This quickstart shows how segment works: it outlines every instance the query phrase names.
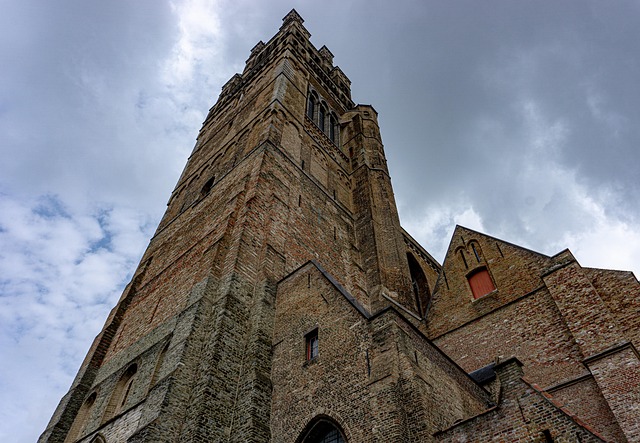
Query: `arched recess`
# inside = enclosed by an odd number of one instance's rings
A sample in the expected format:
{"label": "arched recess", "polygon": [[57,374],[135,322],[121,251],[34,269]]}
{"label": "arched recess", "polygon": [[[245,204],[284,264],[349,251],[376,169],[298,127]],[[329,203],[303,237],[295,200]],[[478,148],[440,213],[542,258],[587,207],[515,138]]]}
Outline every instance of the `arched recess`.
{"label": "arched recess", "polygon": [[476,240],[471,240],[469,243],[470,248],[473,255],[477,263],[479,263],[483,261],[483,257],[481,248],[479,244]]}
{"label": "arched recess", "polygon": [[158,381],[158,377],[166,356],[167,352],[169,348],[170,342],[167,342],[160,353],[156,363],[149,387],[149,389],[153,388]]}
{"label": "arched recess", "polygon": [[319,148],[313,146],[312,150],[312,154],[310,172],[323,187],[327,188],[328,174],[328,162],[325,156]]}
{"label": "arched recess", "polygon": [[339,125],[337,116],[332,112],[330,116],[329,137],[332,142],[337,146],[339,146]]}
{"label": "arched recess", "polygon": [[102,423],[104,423],[123,411],[126,405],[138,368],[136,363],[132,363],[126,370],[117,382],[103,416]]}
{"label": "arched recess", "polygon": [[81,432],[85,426],[91,410],[94,404],[97,397],[97,394],[94,390],[87,398],[83,403],[79,410],[67,435],[65,442],[71,442],[75,441],[79,437]]}
{"label": "arched recess", "polygon": [[308,96],[307,111],[307,117],[312,120],[315,121],[315,117],[317,110],[318,102],[318,98],[317,94],[313,91],[311,91]]}
{"label": "arched recess", "polygon": [[430,293],[427,279],[422,268],[412,253],[407,252],[407,256],[411,278],[412,286],[416,302],[416,306],[418,311],[421,316],[424,316],[428,307],[430,300]]}
{"label": "arched recess", "polygon": [[283,131],[281,144],[283,147],[289,154],[294,159],[295,163],[299,164],[301,157],[301,141],[300,130],[296,125],[286,121]]}
{"label": "arched recess", "polygon": [[296,443],[346,443],[347,441],[341,428],[334,420],[326,416],[319,416],[312,420],[301,434],[296,441]]}

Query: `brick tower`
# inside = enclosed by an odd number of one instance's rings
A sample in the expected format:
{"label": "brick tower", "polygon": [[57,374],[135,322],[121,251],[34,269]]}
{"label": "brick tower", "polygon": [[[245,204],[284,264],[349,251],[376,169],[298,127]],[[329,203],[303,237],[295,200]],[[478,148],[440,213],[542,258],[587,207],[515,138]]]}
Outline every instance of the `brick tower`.
{"label": "brick tower", "polygon": [[409,310],[416,310],[402,231],[400,227],[374,109],[351,102],[350,81],[334,63],[328,48],[315,49],[297,11],[289,12],[277,34],[267,43],[260,42],[252,49],[244,71],[228,80],[203,124],[194,149],[168,203],[168,207],[132,279],[95,340],[68,394],[62,400],[40,441],[72,442],[96,430],[119,441],[176,441],[268,441],[270,432],[272,338],[273,334],[276,285],[286,275],[312,259],[321,264],[370,312],[395,303]]}
{"label": "brick tower", "polygon": [[[400,225],[374,108],[351,101],[350,81],[334,63],[328,48],[315,49],[297,11],[289,12],[276,36],[253,47],[243,72],[227,82],[203,124],[194,149],[168,203],[168,207],[132,279],[95,340],[68,393],[63,397],[40,441],[61,443],[214,442],[253,442],[296,443],[550,441],[604,442],[603,438],[538,386],[550,379],[538,355],[522,355],[521,335],[488,341],[483,334],[498,329],[489,320],[531,296],[518,296],[513,289],[531,291],[543,276],[553,295],[544,301],[563,310],[587,284],[566,284],[578,278],[568,270],[559,270],[557,260],[520,251],[473,233],[455,231],[476,242],[454,243],[443,268]],[[586,395],[578,396],[577,409],[600,425],[599,430],[613,437],[634,435],[640,382],[635,358],[637,334],[625,339],[622,332],[608,328],[587,362],[603,373],[602,365],[629,367],[611,386],[624,379],[630,392],[600,401],[601,414],[589,414]],[[591,380],[579,367],[569,382],[554,372],[553,388],[568,399],[574,386],[604,386],[609,376]],[[554,360],[565,361],[564,351],[584,335],[572,316],[572,328],[554,334],[566,342],[564,347],[544,341]],[[627,275],[616,284],[630,295],[640,292]],[[467,262],[465,256],[464,248],[471,248],[477,262]],[[604,314],[587,321],[611,323]],[[429,336],[452,355],[456,362],[434,345]],[[544,375],[529,382],[524,375]],[[515,313],[529,317],[532,309]],[[624,424],[601,424],[615,419]],[[582,291],[583,299],[596,297]]]}

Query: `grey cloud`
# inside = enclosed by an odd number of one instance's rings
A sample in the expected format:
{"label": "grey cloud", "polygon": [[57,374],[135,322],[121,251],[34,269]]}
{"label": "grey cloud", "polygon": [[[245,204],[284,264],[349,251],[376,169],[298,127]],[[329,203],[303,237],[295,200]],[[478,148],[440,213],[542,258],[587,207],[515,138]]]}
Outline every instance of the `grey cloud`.
{"label": "grey cloud", "polygon": [[[0,270],[5,279],[0,285],[0,350],[5,367],[0,374],[2,396],[23,399],[19,409],[0,406],[0,440],[34,441],[73,376],[93,336],[101,326],[153,230],[193,144],[199,126],[227,78],[241,70],[253,44],[271,37],[292,5],[305,19],[315,45],[327,45],[335,55],[335,61],[352,81],[354,100],[376,107],[403,224],[441,261],[456,222],[550,254],[568,246],[591,260],[624,258],[623,267],[635,266],[640,256],[640,214],[638,209],[640,120],[639,4],[635,2],[549,2],[475,1],[445,2],[409,0],[394,2],[362,0],[314,2],[203,0],[170,2],[138,1],[46,3],[29,0],[10,4],[0,17],[0,155]],[[191,32],[193,54],[180,53],[183,32]],[[192,8],[197,20],[183,29],[183,8]],[[61,210],[43,204],[42,195],[58,199]],[[14,376],[27,366],[29,384]]]}

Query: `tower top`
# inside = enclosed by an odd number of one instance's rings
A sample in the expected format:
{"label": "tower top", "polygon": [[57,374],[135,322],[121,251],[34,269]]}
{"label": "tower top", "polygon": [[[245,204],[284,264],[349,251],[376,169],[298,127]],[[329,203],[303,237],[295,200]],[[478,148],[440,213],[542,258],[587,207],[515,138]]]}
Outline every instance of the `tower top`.
{"label": "tower top", "polygon": [[283,23],[282,27],[286,27],[289,23],[294,22],[298,22],[299,24],[303,24],[304,20],[298,13],[295,9],[292,9],[283,19]]}

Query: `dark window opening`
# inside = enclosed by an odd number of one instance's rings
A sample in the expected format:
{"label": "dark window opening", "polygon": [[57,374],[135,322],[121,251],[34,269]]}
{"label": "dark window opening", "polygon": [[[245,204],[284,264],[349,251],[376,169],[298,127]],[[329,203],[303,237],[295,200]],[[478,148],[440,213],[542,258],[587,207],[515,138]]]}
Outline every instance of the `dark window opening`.
{"label": "dark window opening", "polygon": [[460,253],[460,255],[462,260],[466,270],[467,268],[468,270],[468,263],[467,265],[466,259],[464,255],[464,252],[461,248]]}
{"label": "dark window opening", "polygon": [[307,111],[307,116],[312,120],[314,119],[315,109],[315,102],[314,98],[311,94],[309,97]]}
{"label": "dark window opening", "polygon": [[325,108],[321,105],[319,109],[318,121],[318,125],[320,129],[324,132],[325,130],[325,117],[326,113]]}
{"label": "dark window opening", "polygon": [[312,360],[318,357],[319,353],[318,330],[317,328],[312,331],[306,335],[306,360]]}
{"label": "dark window opening", "polygon": [[338,136],[339,132],[338,127],[338,122],[336,116],[332,113],[330,117],[329,137],[330,139],[334,144],[338,145]]}
{"label": "dark window opening", "polygon": [[485,268],[481,268],[468,276],[468,281],[475,299],[480,298],[496,290],[496,288],[487,269]]}
{"label": "dark window opening", "polygon": [[211,177],[203,186],[201,190],[201,195],[204,196],[208,194],[212,188],[214,184],[215,180],[215,177]]}
{"label": "dark window opening", "polygon": [[298,441],[305,443],[345,443],[346,441],[341,431],[329,421],[324,419],[318,421],[309,431],[303,439]]}
{"label": "dark window opening", "polygon": [[430,300],[430,293],[427,279],[422,268],[412,253],[407,253],[407,256],[412,286],[418,312],[421,316],[425,316]]}
{"label": "dark window opening", "polygon": [[545,439],[545,443],[553,443],[554,441],[549,430],[543,430],[543,432],[542,432]]}
{"label": "dark window opening", "polygon": [[480,262],[480,256],[475,244],[472,243],[472,250],[477,261],[478,262]]}

